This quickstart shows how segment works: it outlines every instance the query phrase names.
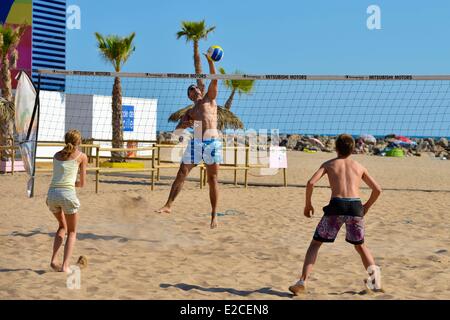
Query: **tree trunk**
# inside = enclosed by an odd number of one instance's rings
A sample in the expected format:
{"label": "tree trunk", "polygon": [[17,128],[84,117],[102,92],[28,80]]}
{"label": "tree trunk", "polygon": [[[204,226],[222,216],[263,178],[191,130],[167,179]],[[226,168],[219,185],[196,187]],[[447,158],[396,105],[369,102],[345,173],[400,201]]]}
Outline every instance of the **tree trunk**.
{"label": "tree trunk", "polygon": [[[122,96],[121,81],[119,77],[115,77],[113,89],[112,94],[112,148],[124,148],[123,139],[123,126],[122,103]],[[111,152],[111,162],[123,162],[124,152]]]}
{"label": "tree trunk", "polygon": [[[9,146],[10,144],[10,140],[8,140],[8,128],[9,126],[7,121],[1,121],[0,124],[0,146]],[[4,151],[0,151],[0,160],[3,161],[8,161],[10,152],[7,150],[2,150]]]}
{"label": "tree trunk", "polygon": [[[14,128],[13,117],[12,119],[6,120],[2,119],[0,123],[0,146],[10,146],[13,144],[14,132]],[[1,161],[8,161],[10,158],[11,154],[12,154],[10,149],[0,151],[0,157]]]}
{"label": "tree trunk", "polygon": [[[12,89],[10,67],[10,63],[9,58],[6,53],[2,58],[1,74],[2,82],[1,92],[3,97],[10,102],[12,102]],[[0,122],[0,146],[9,146],[12,144],[12,140],[14,133],[14,126],[13,122],[15,117],[10,118],[12,119],[7,120],[5,119]],[[11,154],[10,150],[3,150],[0,155],[2,161],[7,161]]]}
{"label": "tree trunk", "polygon": [[[194,61],[195,73],[198,74],[202,74],[201,59],[199,52],[198,41],[194,41]],[[197,79],[197,85],[203,94],[205,93],[205,89],[204,84],[202,79]]]}
{"label": "tree trunk", "polygon": [[231,93],[224,106],[226,108],[224,109],[230,110],[232,105],[233,100],[236,90],[237,89],[233,89]]}
{"label": "tree trunk", "polygon": [[2,83],[3,85],[1,89],[2,95],[5,99],[11,102],[12,102],[12,86],[11,82],[10,63],[9,58],[7,53],[5,53],[5,54],[2,58],[2,65],[1,69]]}

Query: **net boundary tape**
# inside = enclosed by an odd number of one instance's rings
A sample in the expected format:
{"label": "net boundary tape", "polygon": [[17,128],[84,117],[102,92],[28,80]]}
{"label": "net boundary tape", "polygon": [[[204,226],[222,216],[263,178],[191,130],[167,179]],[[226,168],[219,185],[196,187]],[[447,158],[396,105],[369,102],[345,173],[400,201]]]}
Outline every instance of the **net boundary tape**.
{"label": "net boundary tape", "polygon": [[53,75],[76,76],[116,77],[143,78],[176,79],[207,79],[211,80],[215,79],[220,80],[333,80],[356,81],[394,81],[417,80],[450,80],[450,75],[320,75],[270,74],[262,75],[242,74],[238,75],[234,74],[225,74],[227,75],[217,74],[213,75],[209,74],[170,73],[131,73],[123,72],[119,73],[115,72],[86,71],[66,70],[40,69],[36,71],[39,74]]}

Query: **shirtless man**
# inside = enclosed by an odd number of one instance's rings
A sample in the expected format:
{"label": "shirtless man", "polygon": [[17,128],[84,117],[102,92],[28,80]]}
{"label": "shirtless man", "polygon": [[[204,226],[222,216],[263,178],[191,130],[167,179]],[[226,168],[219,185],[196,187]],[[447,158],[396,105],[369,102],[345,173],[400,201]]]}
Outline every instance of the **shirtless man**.
{"label": "shirtless man", "polygon": [[[342,134],[337,138],[336,143],[337,158],[324,162],[307,183],[306,196],[306,203],[303,214],[310,219],[315,212],[311,201],[314,185],[327,173],[331,190],[331,199],[328,205],[323,208],[324,214],[316,229],[313,239],[307,251],[300,280],[288,289],[296,296],[305,290],[305,284],[316,260],[319,249],[323,242],[334,242],[340,228],[345,222],[346,228],[346,241],[354,245],[361,258],[366,271],[376,269],[375,262],[368,248],[364,244],[364,217],[381,193],[381,188],[362,165],[350,158],[356,143],[350,135]],[[361,202],[359,188],[362,180],[373,190],[370,197],[364,206]]]}
{"label": "shirtless man", "polygon": [[[170,213],[173,202],[181,190],[185,180],[192,169],[203,160],[206,166],[207,176],[211,206],[211,223],[210,225],[212,229],[217,227],[216,212],[219,192],[218,183],[218,175],[219,165],[222,161],[222,143],[217,121],[217,105],[215,100],[218,92],[218,87],[217,80],[211,80],[207,93],[203,95],[199,87],[195,85],[190,85],[187,90],[187,94],[190,100],[194,101],[194,107],[187,112],[180,121],[175,130],[183,130],[189,127],[194,127],[194,138],[190,140],[185,152],[176,178],[172,185],[168,199],[165,205],[156,212],[163,213]],[[214,63],[205,55],[208,61],[210,71],[211,75],[216,73]]]}

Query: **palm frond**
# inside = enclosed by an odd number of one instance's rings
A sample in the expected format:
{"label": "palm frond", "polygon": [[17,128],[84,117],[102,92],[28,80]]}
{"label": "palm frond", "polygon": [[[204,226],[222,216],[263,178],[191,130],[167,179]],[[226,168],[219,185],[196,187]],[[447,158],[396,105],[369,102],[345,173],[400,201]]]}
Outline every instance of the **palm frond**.
{"label": "palm frond", "polygon": [[239,94],[249,94],[253,91],[254,87],[254,84],[255,80],[246,79],[244,80],[234,80],[233,87],[236,88]]}
{"label": "palm frond", "polygon": [[[232,83],[231,80],[226,80],[223,82],[225,86],[226,87],[231,90],[233,89]],[[224,75],[226,74],[226,72],[224,68],[222,67],[220,67],[219,70],[220,73]]]}
{"label": "palm frond", "polygon": [[0,52],[2,55],[9,54],[16,49],[19,44],[21,39],[27,28],[27,25],[21,25],[14,27],[4,25],[0,25],[0,43],[1,45]]}
{"label": "palm frond", "polygon": [[176,33],[177,40],[184,36],[186,38],[186,42],[193,41],[198,41],[203,39],[207,39],[208,34],[214,31],[216,27],[215,26],[207,28],[204,20],[200,21],[181,21],[181,30]]}
{"label": "palm frond", "polygon": [[134,32],[129,35],[125,37],[120,37],[116,35],[112,35],[104,36],[97,32],[96,31],[95,36],[97,40],[97,46],[99,50],[102,57],[106,61],[112,63],[115,71],[119,72],[124,63],[128,60],[131,55],[135,50],[135,46],[133,45],[133,41],[135,36]]}
{"label": "palm frond", "polygon": [[9,121],[14,118],[15,110],[14,104],[11,102],[1,97],[0,98],[0,121]]}
{"label": "palm frond", "polygon": [[184,115],[187,111],[193,108],[193,105],[188,105],[187,107],[180,109],[177,111],[171,114],[168,119],[168,122],[179,122]]}
{"label": "palm frond", "polygon": [[[249,94],[253,91],[254,87],[255,80],[247,79],[244,80],[226,80],[225,79],[224,84],[228,89],[237,91],[240,94]],[[226,73],[223,67],[219,68],[219,72],[222,74],[226,74]],[[243,74],[241,71],[237,70],[233,73],[237,75]]]}

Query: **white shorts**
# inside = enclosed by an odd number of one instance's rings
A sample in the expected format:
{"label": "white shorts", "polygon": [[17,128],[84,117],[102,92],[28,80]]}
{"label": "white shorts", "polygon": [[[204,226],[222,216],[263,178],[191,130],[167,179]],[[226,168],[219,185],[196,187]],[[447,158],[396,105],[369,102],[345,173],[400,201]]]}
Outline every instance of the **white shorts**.
{"label": "white shorts", "polygon": [[62,212],[65,214],[73,214],[77,213],[80,206],[80,203],[77,197],[75,190],[63,188],[50,188],[48,192],[46,202],[48,207],[50,211],[56,214]]}

